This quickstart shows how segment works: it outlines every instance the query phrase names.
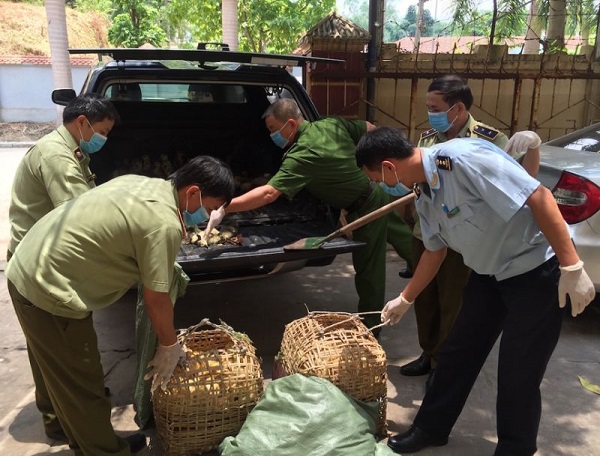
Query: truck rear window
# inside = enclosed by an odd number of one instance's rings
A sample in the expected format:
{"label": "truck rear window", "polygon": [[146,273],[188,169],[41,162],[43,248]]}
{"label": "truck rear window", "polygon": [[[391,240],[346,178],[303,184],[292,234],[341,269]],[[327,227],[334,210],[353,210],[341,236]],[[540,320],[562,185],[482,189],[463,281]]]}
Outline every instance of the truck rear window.
{"label": "truck rear window", "polygon": [[162,82],[158,83],[136,82],[119,82],[108,85],[105,89],[104,96],[113,101],[133,101],[189,103],[213,103],[244,104],[248,102],[244,87],[239,85],[184,83],[176,83]]}

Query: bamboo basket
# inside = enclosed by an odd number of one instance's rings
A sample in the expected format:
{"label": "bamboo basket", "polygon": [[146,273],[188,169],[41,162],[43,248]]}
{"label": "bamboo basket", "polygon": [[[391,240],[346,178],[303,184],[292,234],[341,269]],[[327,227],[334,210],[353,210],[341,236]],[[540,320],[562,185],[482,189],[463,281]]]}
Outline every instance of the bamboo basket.
{"label": "bamboo basket", "polygon": [[298,373],[309,376],[316,376],[327,379],[347,394],[358,400],[368,402],[375,401],[379,403],[379,421],[376,433],[381,436],[386,435],[387,375],[387,363],[384,351],[370,331],[362,322],[358,315],[343,313],[319,312],[310,312],[307,316],[296,320],[286,325],[280,350],[276,358],[275,372],[280,376]]}
{"label": "bamboo basket", "polygon": [[[165,454],[169,456],[185,456],[209,451],[217,447],[225,437],[237,434],[246,418],[261,397],[263,390],[263,379],[260,361],[255,354],[255,349],[250,340],[245,334],[238,333],[224,323],[216,325],[205,319],[197,325],[182,332],[178,338],[189,350],[186,362],[177,367],[164,392],[160,387],[156,389],[152,396],[154,417],[158,433],[164,445]],[[208,326],[213,329],[198,330],[200,326]]]}

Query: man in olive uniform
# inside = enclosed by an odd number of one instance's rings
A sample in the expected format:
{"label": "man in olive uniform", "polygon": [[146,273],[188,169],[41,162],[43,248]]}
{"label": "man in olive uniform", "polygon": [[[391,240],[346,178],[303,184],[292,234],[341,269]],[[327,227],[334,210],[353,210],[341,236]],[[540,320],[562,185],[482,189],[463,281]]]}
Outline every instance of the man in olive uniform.
{"label": "man in olive uniform", "polygon": [[[423,352],[420,357],[399,368],[402,375],[413,376],[429,374],[427,386],[431,384],[437,363],[440,346],[445,340],[453,325],[461,305],[463,291],[470,272],[469,268],[464,265],[462,256],[449,248],[447,255],[434,279],[418,296],[414,306],[417,324],[419,342]],[[464,80],[456,75],[446,75],[434,80],[427,89],[426,102],[430,124],[433,128],[421,134],[417,147],[429,147],[456,138],[480,138],[491,142],[503,150],[509,141],[506,135],[499,131],[476,121],[469,112],[473,102],[472,92]],[[418,217],[413,230],[413,263],[416,265],[425,249]]]}
{"label": "man in olive uniform", "polygon": [[[7,254],[7,261],[9,261],[17,246],[32,226],[54,208],[70,200],[95,187],[94,176],[89,168],[90,156],[101,148],[119,116],[111,102],[97,95],[85,95],[76,98],[67,105],[63,112],[63,124],[55,130],[42,138],[27,151],[17,169],[13,183],[9,215],[11,237]],[[34,382],[36,386],[36,405],[42,414],[45,432],[52,439],[66,441],[66,437],[56,417],[36,363],[29,352]]]}
{"label": "man in olive uniform", "polygon": [[[225,213],[250,210],[272,203],[282,195],[290,199],[305,188],[317,198],[338,209],[347,209],[349,222],[390,202],[391,198],[381,187],[370,182],[357,166],[354,155],[355,145],[366,131],[376,129],[374,125],[362,120],[352,121],[340,118],[325,118],[311,123],[304,119],[295,101],[288,99],[281,99],[274,102],[266,111],[263,116],[275,144],[287,150],[279,170],[266,185],[257,187],[242,195],[233,199],[227,210],[213,211],[209,227],[219,224]],[[353,231],[353,240],[366,242],[367,246],[352,253],[355,272],[355,286],[359,297],[358,312],[382,311],[385,296],[386,242],[390,243],[396,251],[410,266],[411,250],[411,231],[397,213],[392,213]],[[370,328],[380,323],[378,315],[366,315],[363,322]]]}
{"label": "man in olive uniform", "polygon": [[195,221],[207,220],[211,210],[228,203],[234,192],[233,176],[228,167],[214,157],[198,156],[178,170],[167,180],[134,175],[121,176],[89,191],[50,212],[31,228],[19,244],[7,266],[8,289],[33,359],[37,365],[54,409],[76,455],[111,455],[128,456],[146,445],[144,434],[134,434],[135,438],[122,439],[116,435],[110,421],[111,403],[104,393],[104,376],[91,313],[113,304],[138,282],[143,284],[144,303],[159,344],[145,379],[153,379],[152,390],[160,385],[164,389],[184,352],[177,340],[173,320],[173,305],[168,293],[174,274],[174,264],[185,230],[184,219]]}

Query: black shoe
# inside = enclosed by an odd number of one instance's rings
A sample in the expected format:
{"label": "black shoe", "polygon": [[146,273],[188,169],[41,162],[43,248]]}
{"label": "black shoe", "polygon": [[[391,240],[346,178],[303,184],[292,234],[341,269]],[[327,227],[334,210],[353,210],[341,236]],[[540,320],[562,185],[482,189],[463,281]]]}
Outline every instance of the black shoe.
{"label": "black shoe", "polygon": [[400,367],[400,373],[405,376],[419,376],[424,375],[429,373],[431,369],[431,365],[430,361],[428,357],[422,354],[420,357]]}
{"label": "black shoe", "polygon": [[431,387],[431,386],[433,383],[435,375],[435,368],[432,368],[430,372],[425,384],[425,392],[427,393]]}
{"label": "black shoe", "polygon": [[45,431],[46,436],[50,439],[56,441],[63,442],[67,442],[67,444],[69,440],[65,433],[63,429],[57,429],[59,430],[51,431]]}
{"label": "black shoe", "polygon": [[445,446],[448,442],[448,437],[435,437],[428,434],[413,425],[406,431],[406,432],[389,438],[387,444],[392,450],[398,453],[413,453],[430,446]]}
{"label": "black shoe", "polygon": [[147,445],[146,440],[146,436],[142,433],[136,433],[125,437],[129,445],[131,453],[136,453],[144,449]]}
{"label": "black shoe", "polygon": [[407,268],[404,269],[399,271],[398,275],[402,278],[409,279],[413,277],[413,274],[411,270]]}

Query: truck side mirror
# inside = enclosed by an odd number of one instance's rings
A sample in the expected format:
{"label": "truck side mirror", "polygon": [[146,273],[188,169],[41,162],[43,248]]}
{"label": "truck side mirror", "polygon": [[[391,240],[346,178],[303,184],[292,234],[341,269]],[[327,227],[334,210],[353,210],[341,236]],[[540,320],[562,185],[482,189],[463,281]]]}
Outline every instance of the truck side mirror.
{"label": "truck side mirror", "polygon": [[76,92],[72,89],[54,89],[51,96],[52,101],[56,104],[65,106],[69,104],[72,100],[76,98]]}

